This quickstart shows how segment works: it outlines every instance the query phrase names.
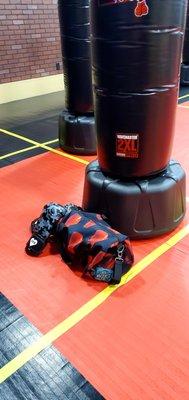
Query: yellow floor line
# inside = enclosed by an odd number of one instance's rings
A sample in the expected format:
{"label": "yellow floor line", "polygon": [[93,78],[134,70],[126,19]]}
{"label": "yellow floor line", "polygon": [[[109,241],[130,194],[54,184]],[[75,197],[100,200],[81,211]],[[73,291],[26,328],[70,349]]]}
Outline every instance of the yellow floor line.
{"label": "yellow floor line", "polygon": [[81,158],[65,153],[62,151],[55,149],[52,148],[47,145],[43,144],[28,138],[22,135],[9,131],[0,128],[0,132],[4,133],[10,136],[15,137],[19,139],[29,143],[38,147],[40,147],[44,149],[54,153],[62,156],[62,157],[70,159],[86,165],[90,164],[89,163],[89,162]]}
{"label": "yellow floor line", "polygon": [[189,99],[189,94],[185,94],[187,95],[184,95],[178,98],[178,100],[181,100],[188,97]]}
{"label": "yellow floor line", "polygon": [[41,143],[45,145],[56,143],[60,141],[58,139],[54,139],[46,142]]}
{"label": "yellow floor line", "polygon": [[5,154],[6,155],[0,156],[0,160],[16,155],[22,153],[32,150],[38,147],[39,146],[34,145],[36,146],[32,146],[22,149],[20,149],[20,150]]}
{"label": "yellow floor line", "polygon": [[[33,146],[32,146],[22,149],[9,153],[6,154],[2,156],[0,156],[0,160],[22,153],[32,150],[36,148],[39,148],[39,145],[35,145]],[[58,142],[58,139],[54,139],[56,140],[52,140],[47,142],[41,143],[44,145],[52,144],[53,143]]]}
{"label": "yellow floor line", "polygon": [[47,333],[41,337],[17,356],[1,368],[0,373],[0,383],[4,382],[8,378],[14,373],[18,370],[41,351],[50,345],[78,323],[89,314],[108,299],[113,293],[121,287],[126,284],[134,278],[150,265],[162,255],[166,253],[169,249],[173,247],[189,233],[189,224],[188,224],[164,243],[154,250],[135,265],[128,273],[123,276],[120,284],[115,286],[109,286],[99,293],[89,301],[77,310],[67,318]]}

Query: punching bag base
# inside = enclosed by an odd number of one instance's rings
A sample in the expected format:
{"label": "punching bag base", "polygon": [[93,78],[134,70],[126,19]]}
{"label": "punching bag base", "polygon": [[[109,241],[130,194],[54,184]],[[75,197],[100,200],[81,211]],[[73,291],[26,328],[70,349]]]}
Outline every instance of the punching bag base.
{"label": "punching bag base", "polygon": [[93,115],[81,116],[75,115],[65,110],[59,115],[59,143],[61,148],[68,153],[86,155],[92,155],[96,154],[96,135],[94,117]]}
{"label": "punching bag base", "polygon": [[180,82],[182,86],[189,86],[189,65],[183,63],[181,66],[181,77]]}
{"label": "punching bag base", "polygon": [[106,175],[102,172],[99,166],[98,161],[94,161],[89,164],[86,170],[85,182],[83,198],[83,207],[86,211],[99,213],[105,215],[113,228],[128,235],[131,239],[138,239],[151,238],[171,231],[177,227],[184,217],[186,208],[185,191],[185,186],[186,180],[184,171],[178,162],[172,160],[165,171],[153,177],[134,180],[126,180],[113,178]]}

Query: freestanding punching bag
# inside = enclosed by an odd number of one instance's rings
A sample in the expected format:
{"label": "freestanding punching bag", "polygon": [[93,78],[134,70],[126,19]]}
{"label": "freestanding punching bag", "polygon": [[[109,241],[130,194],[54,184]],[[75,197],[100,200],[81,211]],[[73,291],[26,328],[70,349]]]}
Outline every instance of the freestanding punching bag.
{"label": "freestanding punching bag", "polygon": [[181,72],[181,85],[186,86],[188,86],[189,84],[189,7],[188,5],[186,24],[185,35],[184,44],[182,61]]}
{"label": "freestanding punching bag", "polygon": [[106,215],[113,226],[117,229],[128,234],[134,238],[152,237],[173,230],[183,218],[185,213],[185,173],[178,162],[170,160],[174,131],[175,116],[176,112],[183,36],[187,4],[187,0],[140,0],[91,0],[92,50],[95,96],[95,112],[98,143],[98,162],[93,162],[87,167],[86,174],[83,201],[84,208],[91,211],[97,211]]}
{"label": "freestanding punching bag", "polygon": [[90,42],[89,4],[89,0],[59,0],[58,5],[63,63],[65,90],[65,97],[66,109],[61,114],[59,118],[59,137],[60,147],[64,150],[72,153],[83,154],[96,154],[96,136],[94,120],[91,65]]}

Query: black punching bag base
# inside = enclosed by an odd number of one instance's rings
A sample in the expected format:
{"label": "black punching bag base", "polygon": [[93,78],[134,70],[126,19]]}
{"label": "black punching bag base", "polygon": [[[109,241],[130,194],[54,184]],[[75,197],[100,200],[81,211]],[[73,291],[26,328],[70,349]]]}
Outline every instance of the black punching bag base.
{"label": "black punching bag base", "polygon": [[83,198],[83,208],[90,212],[96,212],[105,215],[113,228],[128,235],[131,239],[141,239],[154,237],[171,231],[177,227],[184,217],[186,205],[185,194],[185,173],[180,164],[176,161],[171,161],[165,171],[153,177],[134,180],[122,180],[110,177],[103,174],[97,161],[93,161],[88,166],[86,170],[85,182]]}
{"label": "black punching bag base", "polygon": [[180,82],[182,86],[189,86],[189,66],[188,64],[184,64],[184,62],[181,66],[181,77]]}
{"label": "black punching bag base", "polygon": [[94,117],[93,115],[81,116],[75,115],[65,110],[59,115],[59,143],[61,148],[65,151],[74,154],[88,155],[92,155],[96,154],[96,135]]}

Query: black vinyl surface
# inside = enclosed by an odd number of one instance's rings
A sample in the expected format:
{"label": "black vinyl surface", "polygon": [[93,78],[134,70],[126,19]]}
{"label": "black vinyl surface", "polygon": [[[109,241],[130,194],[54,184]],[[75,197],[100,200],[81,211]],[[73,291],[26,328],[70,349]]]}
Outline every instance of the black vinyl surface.
{"label": "black vinyl surface", "polygon": [[[146,1],[136,3],[136,8],[133,2],[117,2],[110,0],[91,0],[91,27],[92,61],[94,92],[94,98],[98,144],[98,159],[100,167],[105,174],[125,178],[139,178],[153,175],[165,169],[169,162],[172,146],[174,131],[180,68],[187,6],[187,0],[174,0],[160,1],[151,0],[147,6]],[[150,151],[154,148],[153,158]]]}
{"label": "black vinyl surface", "polygon": [[[0,105],[0,128],[14,132],[41,143],[51,140],[57,140],[57,142],[47,146],[55,148],[59,146],[58,137],[58,121],[61,111],[65,108],[64,103],[64,91],[50,94]],[[19,139],[0,133],[0,156],[5,155],[18,150],[32,146],[33,145]],[[17,154],[17,155],[7,157],[1,160],[0,161],[0,166],[3,167],[36,155],[46,152],[47,151],[41,148],[36,148],[36,149]],[[189,100],[189,87],[181,87],[179,96],[184,96],[188,94],[188,98],[180,99],[179,104]]]}
{"label": "black vinyl surface", "polygon": [[[102,400],[103,398],[89,382],[73,367],[71,363],[52,346],[50,346],[41,352],[34,358],[17,371],[0,386],[0,400],[68,400]],[[30,345],[42,335],[20,312],[3,294],[0,294],[0,365],[1,367]]]}
{"label": "black vinyl surface", "polygon": [[[22,100],[1,105],[0,106],[0,128],[16,133],[40,143],[43,143],[52,140],[57,140],[57,142],[47,145],[54,148],[59,146],[58,137],[58,123],[59,115],[64,108],[64,92],[51,93],[52,94],[35,97],[31,99]],[[5,155],[31,146],[33,145],[17,138],[0,133],[0,156]],[[4,158],[0,160],[0,166],[3,167],[25,159],[34,156],[44,153],[47,151],[41,148],[35,148],[37,149],[31,150]]]}
{"label": "black vinyl surface", "polygon": [[0,140],[0,156],[3,156],[4,154],[8,154],[12,152],[26,148],[33,145],[31,145],[23,141],[21,141],[16,138],[5,135],[7,134],[1,133]]}
{"label": "black vinyl surface", "polygon": [[66,1],[58,0],[58,10],[60,26],[60,31],[63,65],[65,89],[65,96],[66,108],[72,113],[78,115],[86,115],[89,113],[93,112],[92,74],[91,67],[90,25],[89,20],[89,8],[90,0],[72,0]]}
{"label": "black vinyl surface", "polygon": [[28,123],[40,119],[48,118],[52,116],[57,115],[64,109],[64,90],[59,92],[53,93],[46,95],[39,96],[17,101],[6,103],[0,105],[0,127],[5,129],[12,128],[19,125]]}

